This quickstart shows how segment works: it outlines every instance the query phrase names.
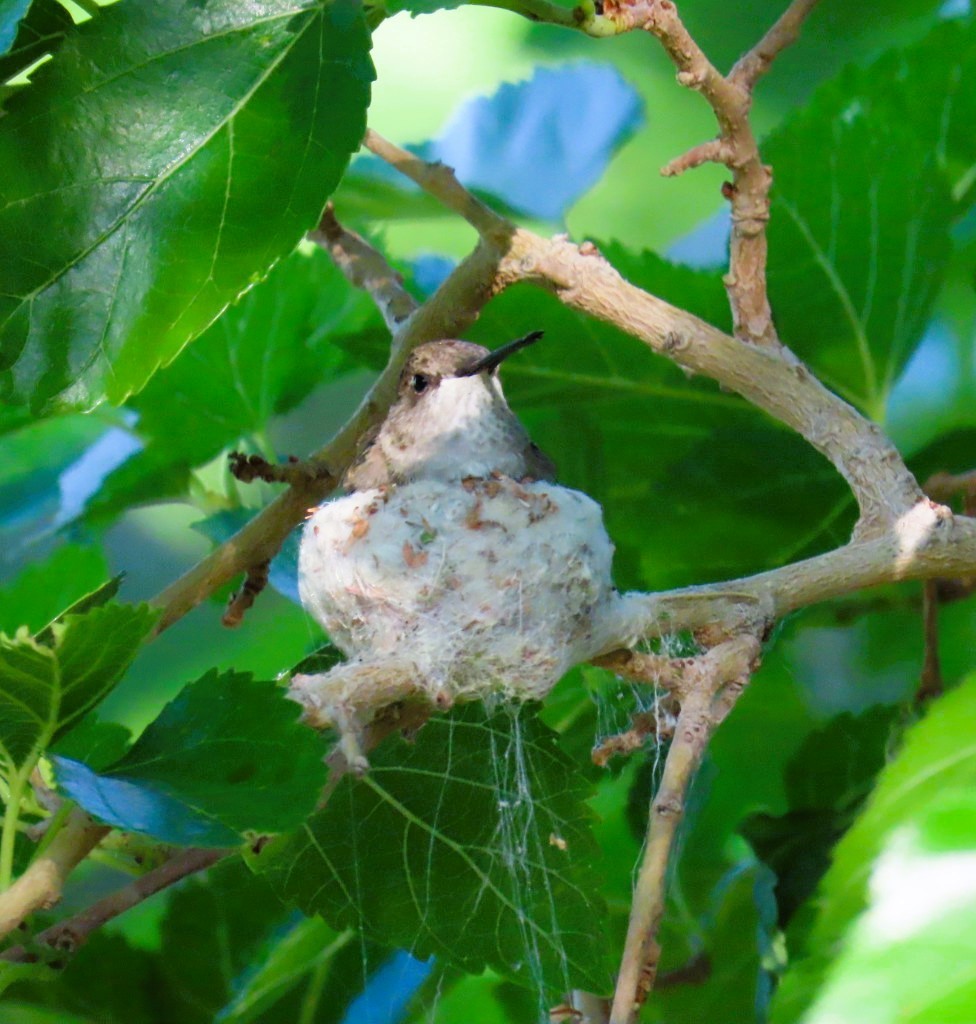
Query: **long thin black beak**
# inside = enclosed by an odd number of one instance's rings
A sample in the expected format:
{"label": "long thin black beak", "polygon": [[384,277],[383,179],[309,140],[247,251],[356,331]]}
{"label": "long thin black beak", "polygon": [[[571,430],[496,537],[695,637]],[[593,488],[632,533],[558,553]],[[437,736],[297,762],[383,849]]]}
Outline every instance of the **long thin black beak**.
{"label": "long thin black beak", "polygon": [[544,332],[540,330],[531,332],[494,350],[481,359],[468,366],[457,371],[455,377],[466,377],[493,371],[506,359],[515,352],[532,344],[544,336]]}

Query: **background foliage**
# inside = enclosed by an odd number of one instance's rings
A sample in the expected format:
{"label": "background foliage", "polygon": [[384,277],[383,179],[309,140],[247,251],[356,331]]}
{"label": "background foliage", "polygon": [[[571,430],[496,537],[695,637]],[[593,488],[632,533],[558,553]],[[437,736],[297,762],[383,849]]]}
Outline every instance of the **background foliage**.
{"label": "background foliage", "polygon": [[[326,740],[303,728],[273,680],[323,642],[295,601],[293,543],[274,563],[272,585],[237,633],[221,629],[217,600],[146,646],[153,615],[142,604],[268,499],[270,488],[236,485],[225,469],[229,449],[304,454],[343,422],[382,364],[387,339],[377,313],[302,236],[332,193],[342,221],[377,240],[422,297],[470,245],[470,231],[366,158],[351,158],[366,123],[458,168],[461,179],[528,223],[593,239],[626,278],[727,330],[730,321],[720,277],[727,223],[715,168],[664,181],[656,168],[713,132],[704,104],[674,85],[671,66],[644,36],[597,41],[475,5],[408,3],[362,9],[351,1],[68,4],[0,1],[0,400],[0,777],[6,810],[0,888],[36,851],[21,829],[44,815],[27,786],[32,771],[120,831],[74,878],[58,915],[77,911],[159,858],[159,844],[242,847],[247,851],[106,926],[68,964],[0,965],[4,1022],[525,1021],[540,1015],[572,987],[605,992],[621,943],[658,751],[597,771],[588,750],[646,700],[597,669],[575,669],[542,709],[463,712],[379,749],[366,779],[348,780],[318,812]],[[919,591],[907,585],[806,610],[780,625],[757,677],[717,736],[695,786],[662,935],[665,973],[646,1021],[970,1022],[975,1018],[976,885],[976,684],[972,601],[940,609],[944,695],[925,711],[915,700],[923,652]],[[779,332],[831,387],[887,428],[919,474],[972,469],[976,434],[975,27],[967,2],[890,2],[883,13],[826,0],[759,89],[754,117],[775,175],[768,275]],[[604,504],[621,587],[651,589],[736,577],[838,545],[854,520],[853,500],[829,465],[784,427],[707,381],[691,380],[635,342],[522,285],[491,304],[469,336],[489,344],[544,326],[548,339],[505,366],[508,397],[568,483]],[[781,0],[682,0],[682,17],[713,60],[725,68],[780,14]]]}

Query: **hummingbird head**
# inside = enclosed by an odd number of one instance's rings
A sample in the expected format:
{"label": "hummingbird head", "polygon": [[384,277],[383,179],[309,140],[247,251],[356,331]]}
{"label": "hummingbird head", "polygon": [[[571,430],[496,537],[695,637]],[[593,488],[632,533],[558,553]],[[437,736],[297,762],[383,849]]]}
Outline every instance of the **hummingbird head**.
{"label": "hummingbird head", "polygon": [[478,386],[496,392],[504,400],[497,382],[497,371],[502,362],[515,352],[539,340],[545,332],[535,331],[493,350],[473,343],[455,340],[437,341],[421,345],[411,353],[400,378],[397,404],[404,403],[409,406],[432,405],[431,397],[445,380],[471,382],[452,389],[462,392],[477,390]]}
{"label": "hummingbird head", "polygon": [[347,476],[346,484],[357,489],[417,479],[459,480],[473,476],[485,477],[496,471],[514,477],[550,477],[553,465],[533,444],[506,402],[496,371],[508,356],[538,340],[543,334],[539,330],[493,350],[464,341],[446,340],[423,344],[412,352],[400,377],[397,400],[369,447]]}

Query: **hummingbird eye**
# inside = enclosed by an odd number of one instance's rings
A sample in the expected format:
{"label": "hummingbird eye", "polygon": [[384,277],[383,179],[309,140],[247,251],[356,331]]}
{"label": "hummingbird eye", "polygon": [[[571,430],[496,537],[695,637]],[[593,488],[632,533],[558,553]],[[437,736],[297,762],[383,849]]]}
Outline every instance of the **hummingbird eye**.
{"label": "hummingbird eye", "polygon": [[417,373],[412,378],[411,384],[415,393],[420,394],[424,392],[429,386],[431,382],[430,377],[425,374]]}

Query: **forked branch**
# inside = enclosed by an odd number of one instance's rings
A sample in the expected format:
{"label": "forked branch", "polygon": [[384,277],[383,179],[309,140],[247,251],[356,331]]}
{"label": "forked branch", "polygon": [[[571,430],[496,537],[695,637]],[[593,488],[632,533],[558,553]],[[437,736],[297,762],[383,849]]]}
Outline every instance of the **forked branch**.
{"label": "forked branch", "polygon": [[711,736],[758,665],[760,646],[756,637],[744,636],[726,641],[686,666],[679,690],[681,708],[659,786],[652,803],[643,858],[637,878],[626,940],[611,1011],[610,1024],[632,1024],[654,982],[661,954],[656,935],[664,909],[666,894],[666,871],[677,830],[683,818],[688,789],[700,765]]}

